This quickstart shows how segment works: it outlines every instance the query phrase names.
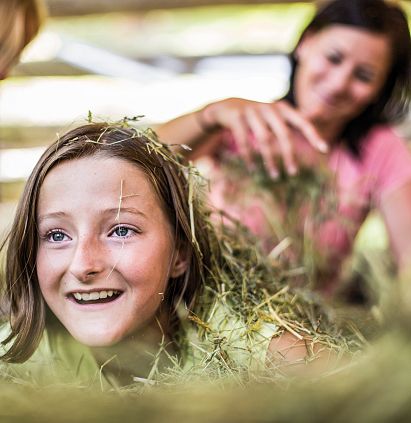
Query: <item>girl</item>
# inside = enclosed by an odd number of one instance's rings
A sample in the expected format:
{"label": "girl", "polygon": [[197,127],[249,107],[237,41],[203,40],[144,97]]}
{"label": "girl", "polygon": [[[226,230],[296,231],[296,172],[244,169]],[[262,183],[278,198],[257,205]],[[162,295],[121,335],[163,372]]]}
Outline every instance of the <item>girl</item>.
{"label": "girl", "polygon": [[[46,150],[30,176],[19,204],[8,242],[5,272],[6,285],[5,297],[10,306],[9,323],[2,326],[4,374],[41,383],[71,382],[89,385],[94,381],[113,386],[129,385],[136,380],[151,380],[172,365],[189,370],[241,371],[265,363],[267,350],[272,350],[270,358],[293,362],[315,357],[325,339],[328,345],[337,345],[317,329],[317,316],[311,314],[312,309],[276,282],[280,276],[276,270],[257,262],[251,254],[234,259],[239,250],[225,242],[223,250],[215,236],[200,198],[201,193],[192,168],[186,167],[148,132],[144,134],[125,125],[89,124],[68,132]],[[264,279],[270,282],[265,289]]]}
{"label": "girl", "polygon": [[[377,207],[385,221],[394,254],[400,270],[404,272],[411,262],[411,156],[405,143],[390,127],[408,113],[411,91],[411,45],[408,24],[403,12],[392,2],[380,0],[327,1],[304,31],[292,55],[292,68],[289,92],[282,101],[262,103],[241,99],[227,99],[213,103],[200,110],[178,118],[156,129],[161,139],[189,144],[194,148],[192,158],[207,155],[212,157],[212,199],[217,207],[224,208],[249,226],[263,241],[268,252],[286,235],[279,231],[295,203],[290,200],[288,188],[294,183],[288,178],[284,196],[287,200],[280,204],[279,223],[274,216],[278,204],[279,174],[278,160],[282,161],[285,174],[296,175],[298,168],[317,170],[324,167],[330,183],[324,187],[315,183],[313,188],[322,191],[318,207],[312,208],[311,198],[306,201],[291,223],[298,227],[294,242],[308,235],[321,259],[323,288],[329,294],[336,288],[342,261],[350,253],[355,236],[371,208]],[[259,160],[271,181],[259,190],[253,181],[247,182],[257,172],[236,171],[231,163],[239,158],[243,159],[243,168],[258,170]],[[306,174],[302,174],[297,189],[306,183]]]}

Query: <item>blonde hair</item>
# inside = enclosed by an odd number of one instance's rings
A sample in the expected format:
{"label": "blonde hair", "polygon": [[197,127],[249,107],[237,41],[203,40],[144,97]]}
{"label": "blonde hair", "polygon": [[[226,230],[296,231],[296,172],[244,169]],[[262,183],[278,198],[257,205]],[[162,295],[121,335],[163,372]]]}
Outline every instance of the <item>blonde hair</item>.
{"label": "blonde hair", "polygon": [[[0,30],[0,72],[5,72],[18,58],[23,49],[27,46],[37,34],[44,21],[47,14],[45,5],[43,0],[0,0],[0,20],[2,24]],[[16,33],[13,30],[18,23],[18,18],[22,19],[21,24],[22,29],[19,35],[19,40],[14,39]]]}

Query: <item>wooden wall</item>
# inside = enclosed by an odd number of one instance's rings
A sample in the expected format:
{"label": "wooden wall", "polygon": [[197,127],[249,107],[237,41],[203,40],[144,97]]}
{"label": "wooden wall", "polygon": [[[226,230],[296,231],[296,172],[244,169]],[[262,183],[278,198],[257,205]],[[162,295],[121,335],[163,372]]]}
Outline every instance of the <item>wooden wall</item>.
{"label": "wooden wall", "polygon": [[[47,0],[50,13],[53,16],[59,16],[80,15],[98,13],[102,13],[126,11],[131,11],[188,7],[212,5],[245,4],[251,5],[262,4],[285,3],[292,3],[299,0],[208,0]],[[304,2],[304,0],[299,1]]]}

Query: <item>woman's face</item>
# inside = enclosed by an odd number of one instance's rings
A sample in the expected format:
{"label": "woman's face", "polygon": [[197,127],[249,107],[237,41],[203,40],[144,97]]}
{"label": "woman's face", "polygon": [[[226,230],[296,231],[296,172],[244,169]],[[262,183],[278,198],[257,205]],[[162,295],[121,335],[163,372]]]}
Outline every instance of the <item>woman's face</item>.
{"label": "woman's face", "polygon": [[155,316],[162,300],[169,278],[179,276],[184,270],[174,249],[174,242],[171,227],[155,192],[146,175],[136,166],[120,159],[98,156],[64,162],[51,170],[44,180],[40,191],[37,214],[37,222],[39,233],[39,245],[37,257],[37,273],[41,291],[48,306],[75,339],[88,346],[108,346],[113,345],[155,322]]}
{"label": "woman's face", "polygon": [[380,91],[385,82],[390,66],[390,42],[387,36],[342,25],[333,25],[315,33],[307,34],[301,42],[296,51],[298,61],[295,78],[295,94],[298,107],[309,120],[320,127],[329,125],[340,128],[362,112],[365,108],[377,98]]}

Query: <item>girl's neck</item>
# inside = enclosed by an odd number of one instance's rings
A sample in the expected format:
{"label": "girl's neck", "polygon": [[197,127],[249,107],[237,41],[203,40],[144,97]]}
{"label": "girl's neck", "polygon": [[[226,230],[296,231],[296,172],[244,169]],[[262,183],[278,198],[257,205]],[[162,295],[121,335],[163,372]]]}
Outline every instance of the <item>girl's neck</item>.
{"label": "girl's neck", "polygon": [[[96,347],[91,349],[96,360],[105,375],[109,380],[113,379],[122,386],[126,386],[132,384],[135,378],[147,379],[154,368],[161,369],[165,364],[165,355],[160,353],[162,348],[173,354],[175,353],[170,338],[167,334],[166,326],[157,318],[136,333],[113,346],[107,347]],[[165,319],[161,319],[164,323]]]}

